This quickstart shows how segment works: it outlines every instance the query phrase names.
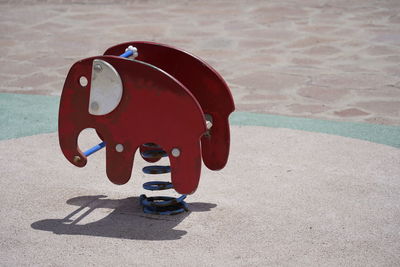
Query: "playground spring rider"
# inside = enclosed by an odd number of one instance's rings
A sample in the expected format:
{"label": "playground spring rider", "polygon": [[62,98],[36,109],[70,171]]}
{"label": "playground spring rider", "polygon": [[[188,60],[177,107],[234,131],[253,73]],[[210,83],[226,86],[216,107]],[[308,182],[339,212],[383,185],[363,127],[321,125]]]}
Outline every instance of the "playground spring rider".
{"label": "playground spring rider", "polygon": [[[82,167],[86,165],[88,156],[106,146],[106,170],[109,180],[116,184],[125,184],[130,179],[135,151],[139,148],[142,156],[146,161],[153,163],[164,157],[169,157],[170,166],[146,166],[142,171],[149,174],[171,173],[171,182],[147,182],[142,186],[148,190],[161,190],[173,188],[183,196],[178,198],[168,197],[147,197],[141,194],[140,199],[145,213],[162,214],[175,214],[187,210],[186,195],[195,192],[199,182],[202,158],[207,167],[212,170],[222,169],[226,164],[229,153],[230,138],[228,117],[234,109],[234,103],[229,89],[220,75],[202,60],[184,51],[165,45],[148,42],[129,42],[110,47],[103,55],[84,59],[77,62],[71,67],[65,82],[61,98],[59,113],[59,140],[61,149],[65,157],[75,166]],[[77,141],[80,132],[87,128],[94,128],[103,142],[84,152],[79,149]]]}

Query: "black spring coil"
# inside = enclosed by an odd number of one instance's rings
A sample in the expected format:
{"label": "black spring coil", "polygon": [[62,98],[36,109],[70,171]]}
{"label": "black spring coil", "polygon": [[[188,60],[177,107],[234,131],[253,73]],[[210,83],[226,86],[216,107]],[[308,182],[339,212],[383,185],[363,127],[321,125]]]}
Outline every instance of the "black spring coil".
{"label": "black spring coil", "polygon": [[[140,203],[143,207],[143,211],[148,214],[167,215],[173,215],[181,213],[188,210],[187,204],[184,200],[188,195],[183,195],[177,198],[173,197],[162,196],[148,197],[143,194],[140,197]],[[147,143],[143,146],[152,149],[148,150],[141,153],[142,157],[148,159],[156,159],[169,156],[162,148],[156,144],[152,143]],[[151,181],[143,184],[143,188],[146,190],[155,191],[173,189],[173,186],[171,182],[157,181]],[[171,172],[170,166],[152,165],[154,166],[147,166],[142,169],[143,172],[147,174],[162,174]]]}

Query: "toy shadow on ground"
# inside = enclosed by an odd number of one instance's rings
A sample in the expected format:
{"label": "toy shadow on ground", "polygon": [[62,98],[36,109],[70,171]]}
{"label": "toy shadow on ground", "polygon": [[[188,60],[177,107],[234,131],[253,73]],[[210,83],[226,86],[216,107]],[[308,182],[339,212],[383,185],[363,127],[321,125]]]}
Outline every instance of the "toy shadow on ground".
{"label": "toy shadow on ground", "polygon": [[[106,199],[107,196],[101,195],[95,196],[82,196],[73,198],[68,200],[66,204],[81,206],[63,219],[47,219],[38,221],[31,224],[32,229],[48,231],[61,235],[84,235],[128,239],[153,240],[172,240],[179,239],[187,233],[187,231],[172,229],[175,227],[193,212],[200,212],[209,211],[218,205],[209,203],[188,203],[190,211],[175,215],[152,215],[143,213],[138,197],[132,197],[124,199]],[[77,224],[83,220],[93,220],[99,213],[95,215],[89,216],[95,209],[110,209],[114,210],[105,217],[93,222],[89,222],[85,224]]]}

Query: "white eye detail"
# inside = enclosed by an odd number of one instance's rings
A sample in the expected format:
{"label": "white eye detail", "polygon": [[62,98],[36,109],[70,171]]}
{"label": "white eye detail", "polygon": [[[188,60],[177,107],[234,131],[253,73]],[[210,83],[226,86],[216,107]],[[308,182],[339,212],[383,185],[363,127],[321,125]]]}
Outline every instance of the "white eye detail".
{"label": "white eye detail", "polygon": [[79,80],[79,82],[82,87],[86,87],[88,83],[88,81],[86,77],[85,76],[81,76]]}

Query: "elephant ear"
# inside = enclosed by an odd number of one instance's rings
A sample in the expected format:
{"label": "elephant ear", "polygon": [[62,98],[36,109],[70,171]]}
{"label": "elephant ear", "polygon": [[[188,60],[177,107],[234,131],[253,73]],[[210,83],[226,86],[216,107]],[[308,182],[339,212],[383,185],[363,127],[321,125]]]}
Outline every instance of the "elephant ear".
{"label": "elephant ear", "polygon": [[131,45],[137,48],[138,56],[134,59],[148,63],[163,70],[179,81],[192,93],[199,103],[204,114],[208,118],[212,121],[212,126],[205,135],[201,138],[203,161],[208,168],[214,170],[222,169],[226,164],[228,159],[230,143],[229,120],[228,122],[229,115],[235,110],[233,98],[228,86],[221,76],[210,66],[199,58],[184,51],[166,45],[148,42],[127,42],[111,47],[103,55],[119,55],[123,53],[127,47]]}

